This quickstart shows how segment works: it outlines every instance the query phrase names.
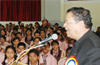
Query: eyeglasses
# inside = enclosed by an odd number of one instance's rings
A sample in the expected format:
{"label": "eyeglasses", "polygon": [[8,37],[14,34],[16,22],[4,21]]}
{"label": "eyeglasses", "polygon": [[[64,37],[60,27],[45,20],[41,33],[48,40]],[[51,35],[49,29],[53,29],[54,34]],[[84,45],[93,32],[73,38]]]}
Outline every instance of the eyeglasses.
{"label": "eyeglasses", "polygon": [[76,22],[74,21],[66,21],[65,24],[71,23],[72,22]]}

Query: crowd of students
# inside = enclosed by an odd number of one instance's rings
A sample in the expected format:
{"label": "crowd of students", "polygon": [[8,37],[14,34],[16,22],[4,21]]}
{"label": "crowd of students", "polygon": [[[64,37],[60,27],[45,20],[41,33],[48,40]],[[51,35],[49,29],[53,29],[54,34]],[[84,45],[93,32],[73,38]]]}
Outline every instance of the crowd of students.
{"label": "crowd of students", "polygon": [[25,55],[18,61],[24,64],[31,65],[59,65],[59,62],[62,58],[67,57],[67,56],[71,49],[72,46],[73,48],[73,44],[75,40],[72,39],[67,37],[66,30],[57,23],[56,22],[52,28],[46,19],[45,18],[42,22],[42,25],[41,25],[37,22],[35,22],[35,26],[33,27],[34,24],[31,24],[27,25],[29,24],[24,25],[23,23],[19,23],[19,25],[16,25],[11,23],[4,25],[6,26],[2,25],[0,27],[1,31],[0,42],[0,64],[3,65],[9,65],[16,60],[17,56],[23,51],[29,48],[34,45],[40,41],[44,40],[44,39],[49,37],[53,34],[56,33],[58,35],[58,39],[54,40],[53,40],[46,42],[47,44],[45,46],[33,49],[32,49],[28,52],[29,53]]}

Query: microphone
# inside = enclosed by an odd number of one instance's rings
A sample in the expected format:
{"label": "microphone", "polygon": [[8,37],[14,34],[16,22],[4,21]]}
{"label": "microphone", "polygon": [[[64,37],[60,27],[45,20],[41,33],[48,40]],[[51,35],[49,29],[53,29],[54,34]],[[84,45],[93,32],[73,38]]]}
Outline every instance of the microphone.
{"label": "microphone", "polygon": [[45,42],[52,40],[56,40],[58,37],[58,35],[57,34],[53,34],[53,35],[48,38],[47,38],[43,40],[38,43],[34,44],[37,45],[39,45],[44,43]]}

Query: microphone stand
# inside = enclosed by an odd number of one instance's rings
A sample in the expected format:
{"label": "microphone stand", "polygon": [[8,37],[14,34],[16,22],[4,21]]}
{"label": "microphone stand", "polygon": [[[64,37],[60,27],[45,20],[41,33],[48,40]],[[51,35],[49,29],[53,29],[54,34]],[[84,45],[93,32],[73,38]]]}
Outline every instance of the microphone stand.
{"label": "microphone stand", "polygon": [[[30,51],[31,49],[38,48],[38,47],[41,47],[44,46],[46,44],[38,45],[38,46],[33,45],[33,46],[28,49],[27,49],[23,51],[18,56],[17,59],[14,62],[10,64],[13,65],[14,63],[15,62],[15,65],[17,65],[18,61],[21,58],[26,54],[28,53],[28,51]],[[24,53],[23,55],[21,55],[22,53]],[[25,52],[25,53],[24,53]],[[21,56],[20,55],[21,55]]]}

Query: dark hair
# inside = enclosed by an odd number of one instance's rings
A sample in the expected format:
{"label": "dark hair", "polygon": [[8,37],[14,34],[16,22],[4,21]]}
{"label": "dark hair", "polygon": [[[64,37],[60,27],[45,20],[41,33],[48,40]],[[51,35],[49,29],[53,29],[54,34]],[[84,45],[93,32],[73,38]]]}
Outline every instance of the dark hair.
{"label": "dark hair", "polygon": [[12,45],[14,45],[13,41],[14,42],[17,38],[20,42],[20,39],[17,37],[15,37],[12,41]]}
{"label": "dark hair", "polygon": [[16,36],[13,40],[14,42],[17,38],[20,42],[20,39],[17,37]]}
{"label": "dark hair", "polygon": [[54,42],[58,44],[59,46],[59,42],[57,40],[53,40],[51,43],[51,45],[54,45]]}
{"label": "dark hair", "polygon": [[18,31],[18,26],[16,26],[13,28],[13,32],[14,30]]}
{"label": "dark hair", "polygon": [[[50,48],[50,43],[48,42],[44,42],[43,44],[48,44]],[[43,46],[45,47],[47,45]]]}
{"label": "dark hair", "polygon": [[20,46],[24,46],[24,48],[26,48],[26,44],[24,42],[20,42],[19,44],[18,42],[17,48]]}
{"label": "dark hair", "polygon": [[45,25],[44,30],[45,28],[48,29],[48,26],[46,26]]}
{"label": "dark hair", "polygon": [[40,31],[40,35],[42,30],[45,34],[45,39],[46,37],[46,33],[44,29],[41,29]]}
{"label": "dark hair", "polygon": [[37,22],[35,22],[36,25],[37,23],[40,28],[40,24]]}
{"label": "dark hair", "polygon": [[5,35],[2,36],[5,36],[6,34],[6,33],[5,29],[2,29],[0,30],[5,32]]}
{"label": "dark hair", "polygon": [[91,18],[92,20],[91,16],[90,11],[86,9],[85,9],[82,7],[74,7],[72,8],[67,10],[67,14],[68,12],[72,12],[74,16],[74,20],[77,22],[80,21],[84,21],[86,29],[87,28],[91,28],[92,27],[91,23],[92,24]]}
{"label": "dark hair", "polygon": [[33,43],[35,39],[39,39],[41,42],[41,38],[40,37],[36,37],[33,39]]}
{"label": "dark hair", "polygon": [[67,53],[69,49],[70,51],[72,47],[68,47],[66,50]]}
{"label": "dark hair", "polygon": [[40,36],[40,32],[37,31],[33,34],[35,35],[37,32]]}
{"label": "dark hair", "polygon": [[20,32],[18,32],[17,35],[20,34],[22,37],[22,33]]}
{"label": "dark hair", "polygon": [[35,29],[33,26],[31,29],[32,31],[32,28]]}
{"label": "dark hair", "polygon": [[[6,47],[5,51],[6,53],[8,49],[11,48],[14,52],[15,54],[16,52],[16,50],[14,46],[10,45]],[[5,61],[7,58],[6,54],[5,53],[5,57],[3,62],[2,63],[3,65],[7,65],[5,63]],[[17,56],[16,54],[14,57],[14,60],[16,60]]]}
{"label": "dark hair", "polygon": [[[16,35],[13,31],[11,34],[13,34],[16,38]],[[11,44],[12,42],[13,43],[13,39],[11,39]],[[13,45],[13,44],[12,44],[12,45]]]}
{"label": "dark hair", "polygon": [[11,22],[8,24],[13,24]]}
{"label": "dark hair", "polygon": [[[57,61],[59,61],[61,54],[61,52],[60,47],[58,47],[59,54],[58,55],[59,58],[57,58]],[[57,40],[53,40],[52,42],[52,46],[54,42],[58,44],[59,45],[59,42]],[[50,52],[53,56],[53,49],[54,51],[53,47]]]}
{"label": "dark hair", "polygon": [[4,38],[2,39],[6,40],[6,37],[5,36],[1,36],[0,38]]}
{"label": "dark hair", "polygon": [[51,29],[54,31],[54,28],[52,27],[48,27]]}
{"label": "dark hair", "polygon": [[27,29],[26,33],[28,30],[32,32],[31,28],[27,28]]}
{"label": "dark hair", "polygon": [[13,34],[16,38],[16,35],[13,31],[11,34]]}
{"label": "dark hair", "polygon": [[[37,49],[33,49],[29,51],[27,55],[28,55],[28,58],[30,53],[35,53],[38,57],[39,55],[39,53]],[[29,57],[28,59],[28,63],[27,64],[29,65]],[[38,65],[39,65],[39,59],[38,61]]]}
{"label": "dark hair", "polygon": [[60,26],[57,28],[62,30],[62,27]]}
{"label": "dark hair", "polygon": [[24,26],[22,25],[19,27],[24,28]]}
{"label": "dark hair", "polygon": [[100,29],[100,27],[96,28],[99,29]]}
{"label": "dark hair", "polygon": [[57,23],[54,24],[59,26],[59,24]]}
{"label": "dark hair", "polygon": [[[34,40],[33,39],[32,35],[32,31],[31,28],[27,28],[27,29],[26,33],[28,31],[28,30],[31,31],[31,40],[30,41]],[[25,41],[26,43],[27,39],[27,34],[26,34]]]}
{"label": "dark hair", "polygon": [[[63,35],[61,35],[61,38],[59,40],[63,42],[64,40]],[[57,35],[60,35],[60,33],[56,32]]]}

